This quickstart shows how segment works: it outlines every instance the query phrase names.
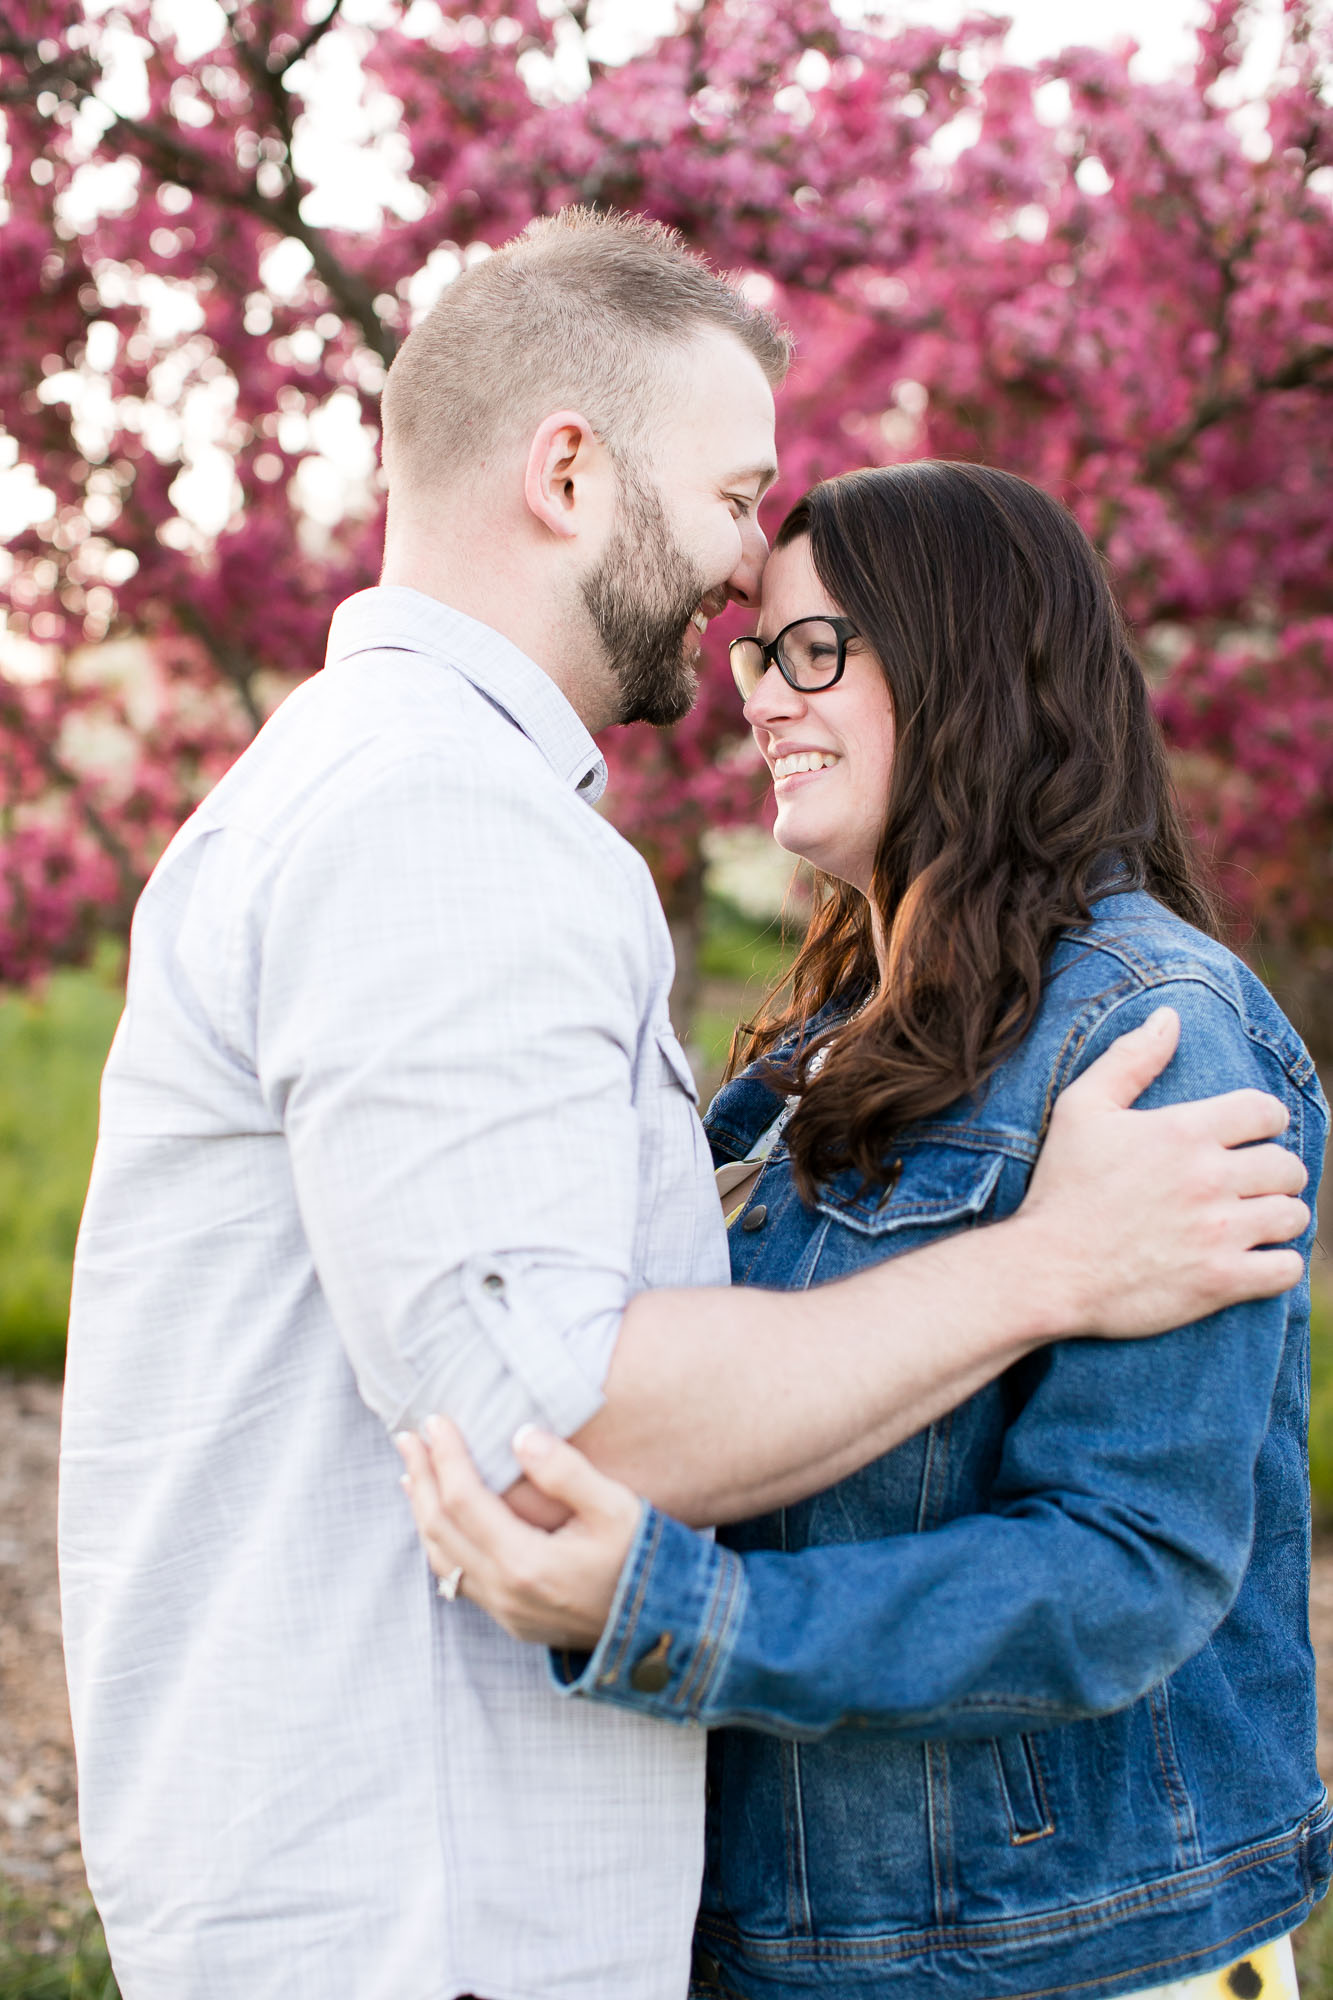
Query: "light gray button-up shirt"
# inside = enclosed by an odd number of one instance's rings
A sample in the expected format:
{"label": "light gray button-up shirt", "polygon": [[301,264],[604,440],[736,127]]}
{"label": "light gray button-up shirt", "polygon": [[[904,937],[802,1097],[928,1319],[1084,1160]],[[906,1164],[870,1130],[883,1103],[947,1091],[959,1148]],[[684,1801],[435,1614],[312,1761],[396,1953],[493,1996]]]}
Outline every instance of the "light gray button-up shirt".
{"label": "light gray button-up shirt", "polygon": [[76,1260],[61,1475],[62,1590],[85,1856],[120,1978],[131,2000],[504,2000],[682,2000],[701,1864],[703,1734],[559,1699],[540,1651],[514,1643],[468,1603],[439,1600],[410,1519],[389,1434],[437,1409],[455,1416],[493,1487],[517,1476],[508,1439],[529,1418],[568,1434],[595,1412],[624,1304],[641,1286],[727,1282],[725,1241],[689,1072],[667,1017],[671,946],[646,867],[591,805],[606,780],[594,743],[550,678],[496,633],[409,589],[353,597],[334,617],[326,669],[289,698],[164,854],[135,916],[127,1005],[105,1074],[98,1150]]}

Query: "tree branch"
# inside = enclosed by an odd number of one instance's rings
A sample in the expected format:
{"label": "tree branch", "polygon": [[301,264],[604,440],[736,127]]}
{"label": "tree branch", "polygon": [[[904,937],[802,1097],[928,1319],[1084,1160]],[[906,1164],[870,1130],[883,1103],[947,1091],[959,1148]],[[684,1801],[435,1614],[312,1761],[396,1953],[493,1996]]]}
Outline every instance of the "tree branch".
{"label": "tree branch", "polygon": [[53,784],[76,795],[79,809],[95,839],[116,868],[124,910],[127,916],[142,888],[144,877],[136,866],[128,849],[83,788],[84,780],[64,763],[51,743],[32,727],[29,717],[17,697],[0,682],[0,721],[24,742],[44,776]]}
{"label": "tree branch", "polygon": [[280,63],[269,65],[270,73],[280,78],[285,76],[289,69],[305,57],[311,50],[335,24],[342,10],[344,0],[334,0],[329,12],[310,27],[294,49],[281,59]]}
{"label": "tree branch", "polygon": [[[35,82],[63,83],[65,101],[94,102],[110,121],[103,139],[116,132],[159,174],[196,194],[243,213],[306,245],[321,281],[344,315],[358,327],[367,346],[388,366],[396,352],[397,340],[375,309],[372,287],[344,265],[321,230],[304,221],[299,208],[307,191],[287,166],[287,182],[280,197],[266,197],[253,182],[240,187],[221,176],[215,159],[177,133],[115,111],[97,95],[95,66],[74,61],[62,69],[44,61],[36,50],[0,25],[0,52],[22,63],[27,81],[21,101],[30,102]],[[290,121],[280,75],[261,63],[262,78],[256,77],[286,146],[290,146]],[[238,36],[234,41],[245,68],[254,78],[254,51]],[[330,14],[317,24],[322,32],[331,26],[342,0],[338,0]]]}
{"label": "tree branch", "polygon": [[1284,392],[1310,387],[1322,390],[1333,387],[1333,342],[1303,350],[1283,367],[1270,374],[1253,378],[1245,387],[1225,394],[1217,393],[1205,398],[1186,423],[1145,456],[1145,472],[1150,480],[1158,479],[1175,465],[1202,433],[1246,406],[1259,395]]}
{"label": "tree branch", "polygon": [[172,612],[182,629],[201,644],[225,679],[235,690],[253,730],[257,732],[266,718],[253,693],[252,680],[253,666],[238,649],[227,644],[212,628],[192,604],[178,600],[172,606]]}
{"label": "tree branch", "polygon": [[280,197],[265,197],[253,183],[241,188],[229,185],[217,176],[213,161],[188,143],[135,119],[113,114],[115,127],[138,142],[164,177],[265,223],[283,235],[296,238],[309,250],[316,273],[345,315],[357,325],[367,345],[388,366],[396,351],[398,341],[376,312],[370,287],[341,262],[321,230],[307,223],[299,212],[303,191],[293,176]]}

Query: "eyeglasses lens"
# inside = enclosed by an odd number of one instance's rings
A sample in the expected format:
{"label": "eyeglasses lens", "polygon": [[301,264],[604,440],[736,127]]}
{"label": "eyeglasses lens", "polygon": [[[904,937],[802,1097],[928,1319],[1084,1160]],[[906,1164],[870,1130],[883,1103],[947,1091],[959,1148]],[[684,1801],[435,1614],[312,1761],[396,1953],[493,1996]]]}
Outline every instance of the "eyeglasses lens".
{"label": "eyeglasses lens", "polygon": [[779,651],[780,662],[790,682],[799,689],[815,691],[828,685],[836,674],[839,651],[838,632],[822,619],[807,619],[790,626],[781,636]]}
{"label": "eyeglasses lens", "polygon": [[758,686],[766,670],[763,646],[755,637],[743,637],[732,642],[729,649],[729,657],[735,683],[743,701],[748,701]]}

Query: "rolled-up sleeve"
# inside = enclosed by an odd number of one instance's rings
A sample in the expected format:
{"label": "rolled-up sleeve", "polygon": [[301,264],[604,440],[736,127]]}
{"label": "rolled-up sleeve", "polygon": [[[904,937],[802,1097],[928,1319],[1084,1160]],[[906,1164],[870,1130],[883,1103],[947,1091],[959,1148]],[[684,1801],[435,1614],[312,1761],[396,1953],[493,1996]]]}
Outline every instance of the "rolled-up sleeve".
{"label": "rolled-up sleeve", "polygon": [[595,1412],[629,1288],[638,1175],[632,1067],[642,1011],[624,866],[589,809],[533,758],[489,770],[434,749],[372,769],[304,830],[283,861],[254,946],[259,964],[256,1040],[260,1086],[286,1141],[300,1214],[318,1277],[366,1401],[390,1428],[417,1424],[432,1410],[456,1419],[488,1483],[502,1489],[519,1475],[508,1444],[517,1425],[535,1419],[567,1436]]}

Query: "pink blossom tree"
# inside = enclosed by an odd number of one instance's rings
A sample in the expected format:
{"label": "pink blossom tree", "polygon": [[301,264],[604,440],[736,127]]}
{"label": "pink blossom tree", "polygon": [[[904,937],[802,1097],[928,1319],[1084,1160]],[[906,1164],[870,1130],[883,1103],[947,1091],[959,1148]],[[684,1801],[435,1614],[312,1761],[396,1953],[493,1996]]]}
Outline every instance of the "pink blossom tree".
{"label": "pink blossom tree", "polygon": [[[1153,663],[1187,786],[1255,947],[1286,982],[1324,1061],[1333,1057],[1333,982],[1295,977],[1333,952],[1330,798],[1333,653],[1333,112],[1325,89],[1331,26],[1317,0],[1287,0],[1283,55],[1261,102],[1244,90],[1241,0],[1216,0],[1192,72],[1163,83],[1138,80],[1128,52],[1075,49],[1032,69],[1006,64],[993,20],[891,33],[845,25],[823,0],[703,0],[657,45],[623,63],[601,63],[581,4],[554,19],[532,0],[390,2],[375,35],[285,0],[228,4],[218,46],[190,61],[137,0],[93,21],[48,0],[11,0],[0,28],[0,84],[10,148],[0,258],[9,336],[0,365],[9,448],[51,502],[11,544],[10,627],[41,647],[0,680],[0,978],[23,979],[123,922],[152,855],[284,689],[318,664],[331,605],[374,574],[377,495],[337,518],[311,518],[321,423],[374,433],[377,389],[424,280],[569,200],[637,208],[666,220],[772,304],[797,331],[801,354],[780,410],[784,479],[771,518],[814,476],[923,454],[982,459],[1027,473],[1064,497],[1105,549]],[[698,713],[672,733],[617,736],[613,810],[649,854],[683,940],[699,904],[701,831],[755,811],[757,785],[719,659]],[[345,41],[361,60],[368,161],[393,160],[401,193],[364,229],[324,220],[302,160],[307,101],[323,58]],[[203,534],[184,505],[192,413],[211,409],[232,482],[227,517]],[[129,108],[107,73],[131,43],[144,66],[140,102]],[[110,670],[105,637],[138,640],[130,674]],[[586,85],[561,84],[583,59]]]}

